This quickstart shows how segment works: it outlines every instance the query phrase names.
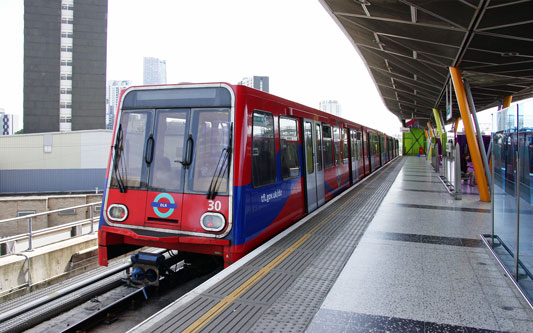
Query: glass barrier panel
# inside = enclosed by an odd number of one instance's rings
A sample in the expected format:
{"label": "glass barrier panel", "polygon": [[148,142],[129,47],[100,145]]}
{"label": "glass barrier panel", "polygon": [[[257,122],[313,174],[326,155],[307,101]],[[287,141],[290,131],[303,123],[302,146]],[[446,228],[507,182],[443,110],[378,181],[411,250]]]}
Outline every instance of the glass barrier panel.
{"label": "glass barrier panel", "polygon": [[533,195],[533,101],[518,104],[518,150],[520,158],[519,169],[519,250],[519,258],[521,265],[518,282],[530,299],[533,299]]}
{"label": "glass barrier panel", "polygon": [[516,107],[501,110],[493,115],[493,141],[492,152],[494,168],[493,182],[494,190],[494,242],[493,247],[495,252],[510,272],[514,272],[514,254],[516,243],[516,214],[515,177],[514,173],[515,167],[516,135]]}

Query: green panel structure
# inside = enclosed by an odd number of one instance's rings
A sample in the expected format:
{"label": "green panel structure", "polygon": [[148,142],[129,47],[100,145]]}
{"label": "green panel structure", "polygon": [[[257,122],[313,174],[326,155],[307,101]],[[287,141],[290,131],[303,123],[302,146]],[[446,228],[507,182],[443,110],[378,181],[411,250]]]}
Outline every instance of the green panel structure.
{"label": "green panel structure", "polygon": [[426,140],[425,135],[423,130],[418,128],[411,128],[409,133],[403,133],[403,155],[410,155],[417,156],[420,151],[420,147],[422,148],[425,155],[426,153],[425,149],[426,145]]}

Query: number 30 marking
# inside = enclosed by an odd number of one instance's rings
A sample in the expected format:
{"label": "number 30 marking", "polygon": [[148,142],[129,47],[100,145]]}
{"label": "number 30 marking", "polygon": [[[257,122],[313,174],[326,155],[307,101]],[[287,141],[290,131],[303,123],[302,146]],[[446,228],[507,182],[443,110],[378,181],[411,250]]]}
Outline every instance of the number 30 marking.
{"label": "number 30 marking", "polygon": [[208,201],[209,207],[208,205],[208,210],[211,210],[220,211],[222,205],[220,201],[216,201],[210,200]]}

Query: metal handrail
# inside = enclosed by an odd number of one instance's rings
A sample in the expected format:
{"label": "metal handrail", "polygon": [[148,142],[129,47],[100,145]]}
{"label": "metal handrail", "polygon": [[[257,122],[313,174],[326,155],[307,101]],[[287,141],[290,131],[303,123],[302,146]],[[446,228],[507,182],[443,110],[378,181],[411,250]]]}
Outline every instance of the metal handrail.
{"label": "metal handrail", "polygon": [[15,221],[21,219],[25,219],[30,218],[47,215],[60,212],[74,209],[88,207],[97,205],[102,203],[100,202],[96,202],[92,203],[81,205],[70,207],[55,210],[38,213],[26,215],[18,217],[1,220],[0,219],[0,224]]}
{"label": "metal handrail", "polygon": [[[99,217],[95,219],[94,214],[94,207],[101,204],[101,201],[87,204],[64,208],[38,213],[18,217],[0,220],[0,225],[3,223],[7,223],[19,220],[28,220],[28,233],[16,235],[3,238],[0,238],[0,244],[23,239],[28,238],[28,247],[26,251],[33,251],[33,246],[32,242],[33,236],[45,234],[60,230],[66,229],[85,224],[90,223],[90,234],[94,233],[94,223],[99,221]],[[35,231],[33,231],[33,218],[61,212],[85,207],[89,207],[90,218],[64,224],[59,226],[52,227]]]}
{"label": "metal handrail", "polygon": [[[47,228],[38,230],[33,232],[32,236],[37,236],[46,234],[65,229],[68,229],[80,225],[86,224],[91,222],[91,218],[68,223],[57,226]],[[27,238],[29,234],[25,232],[24,234],[20,234],[8,237],[0,238],[0,243],[3,243],[11,241],[21,240]],[[99,222],[99,217],[92,219],[92,223]]]}

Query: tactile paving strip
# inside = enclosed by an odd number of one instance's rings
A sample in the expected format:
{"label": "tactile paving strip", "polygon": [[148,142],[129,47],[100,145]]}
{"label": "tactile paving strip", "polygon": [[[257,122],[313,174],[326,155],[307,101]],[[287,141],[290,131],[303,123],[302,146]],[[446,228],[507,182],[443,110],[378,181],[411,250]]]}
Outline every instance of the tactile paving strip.
{"label": "tactile paving strip", "polygon": [[[300,332],[306,329],[342,270],[358,243],[404,163],[405,159],[399,159],[380,171],[373,177],[352,190],[326,209],[321,212],[235,272],[185,305],[176,309],[172,314],[150,327],[153,332],[183,331],[223,300],[228,303],[218,314],[198,327],[200,332],[229,332],[242,331],[265,332],[279,331],[288,332]],[[227,296],[242,286],[246,281],[307,233],[310,237],[256,283],[251,286],[237,297],[228,301]]]}

